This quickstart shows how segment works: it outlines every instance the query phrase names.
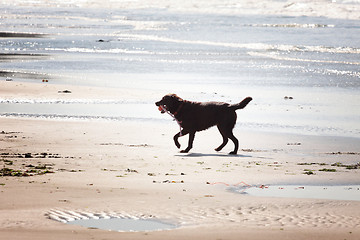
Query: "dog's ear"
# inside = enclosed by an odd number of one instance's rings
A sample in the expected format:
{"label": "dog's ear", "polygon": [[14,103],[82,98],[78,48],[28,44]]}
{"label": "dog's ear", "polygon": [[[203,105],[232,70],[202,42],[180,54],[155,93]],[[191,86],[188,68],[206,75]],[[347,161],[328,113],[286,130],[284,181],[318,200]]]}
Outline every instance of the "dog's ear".
{"label": "dog's ear", "polygon": [[182,102],[184,100],[175,94],[171,94],[171,97],[179,102]]}

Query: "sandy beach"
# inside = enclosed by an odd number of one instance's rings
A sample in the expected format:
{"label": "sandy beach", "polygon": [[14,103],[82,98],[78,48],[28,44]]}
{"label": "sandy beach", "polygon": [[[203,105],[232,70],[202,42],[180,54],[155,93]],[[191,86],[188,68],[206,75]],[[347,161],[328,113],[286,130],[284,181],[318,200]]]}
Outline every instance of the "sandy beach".
{"label": "sandy beach", "polygon": [[[153,0],[135,1],[103,1],[3,0],[0,5],[1,18],[0,35],[0,239],[155,239],[267,239],[285,240],[310,239],[343,240],[360,239],[360,162],[359,27],[359,1],[277,1],[222,1],[218,0],[184,1]],[[173,137],[180,127],[167,114],[161,115],[154,103],[167,93],[175,93],[185,99],[195,101],[221,101],[235,103],[250,95],[254,99],[245,109],[237,112],[238,120],[234,132],[240,143],[239,155],[233,156],[227,154],[234,148],[231,142],[220,152],[213,151],[223,141],[216,127],[196,134],[193,149],[186,155],[174,146]],[[136,223],[154,220],[169,224],[174,229],[151,231],[110,231],[99,227],[72,225],[79,218],[93,220],[118,219]],[[179,139],[183,149],[188,140],[187,136]]]}
{"label": "sandy beach", "polygon": [[[219,154],[213,150],[222,140],[215,128],[197,134],[192,152],[180,155],[171,138],[179,129],[175,123],[131,121],[59,120],[55,119],[0,117],[0,162],[3,175],[5,167],[19,173],[16,176],[0,176],[0,233],[3,239],[181,239],[187,238],[196,239],[360,239],[360,201],[257,197],[229,192],[228,187],[243,183],[256,186],[272,184],[335,185],[344,184],[359,184],[359,169],[348,169],[330,164],[339,163],[349,165],[359,162],[359,152],[360,140],[355,138],[328,137],[284,134],[266,132],[246,131],[235,127],[235,135],[239,137],[241,150],[237,156],[230,156],[226,153],[232,149],[230,142]],[[54,99],[72,98],[77,99],[114,99],[130,97],[135,98],[153,98],[155,93],[104,89],[58,85],[9,82],[1,81],[0,86],[0,97],[9,99],[21,96],[33,99],[49,98]],[[50,219],[54,211],[61,213],[71,212],[104,213],[141,218],[154,218],[175,224],[179,227],[172,230],[149,232],[116,232],[71,225]],[[58,90],[70,89],[71,94],[60,94]],[[318,171],[325,168],[333,168],[336,172]],[[187,141],[186,137],[180,140],[184,146]],[[303,174],[310,170],[315,174]]]}

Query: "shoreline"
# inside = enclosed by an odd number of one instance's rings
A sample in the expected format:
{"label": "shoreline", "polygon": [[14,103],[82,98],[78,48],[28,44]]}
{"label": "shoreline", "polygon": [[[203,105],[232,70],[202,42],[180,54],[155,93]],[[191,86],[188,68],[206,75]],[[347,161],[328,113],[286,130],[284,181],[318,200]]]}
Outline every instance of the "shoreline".
{"label": "shoreline", "polygon": [[134,100],[143,101],[153,97],[156,91],[136,89],[118,88],[94,87],[77,85],[59,84],[55,84],[47,82],[42,82],[34,83],[19,81],[4,81],[0,81],[0,95],[2,99],[21,99],[42,100],[46,99],[61,100],[89,100],[93,99],[98,100],[112,100],[116,101],[127,100]]}
{"label": "shoreline", "polygon": [[[171,123],[169,116],[161,115],[153,105],[162,96],[170,92],[163,90],[126,88],[112,88],[76,85],[67,85],[48,83],[35,83],[12,81],[0,81],[0,104],[2,108],[1,117],[65,120],[135,121],[156,121]],[[347,96],[343,93],[339,94],[333,102],[336,106],[326,100],[330,95],[319,95],[317,90],[308,94],[303,88],[296,93],[293,89],[290,94],[297,96],[295,100],[286,100],[283,96],[289,90],[283,90],[276,92],[276,96],[264,96],[273,89],[264,89],[250,88],[240,94],[245,96],[245,92],[252,96],[256,97],[257,101],[244,111],[237,112],[239,119],[236,128],[248,131],[252,131],[310,136],[319,136],[360,138],[357,121],[358,115],[350,110],[356,108],[356,104],[342,108],[336,99],[343,101],[354,101],[358,97]],[[225,96],[210,92],[192,92],[188,93],[180,92],[180,96],[194,101],[220,101],[231,102],[241,98],[232,92],[230,96]],[[306,100],[314,95],[319,98],[314,102]]]}

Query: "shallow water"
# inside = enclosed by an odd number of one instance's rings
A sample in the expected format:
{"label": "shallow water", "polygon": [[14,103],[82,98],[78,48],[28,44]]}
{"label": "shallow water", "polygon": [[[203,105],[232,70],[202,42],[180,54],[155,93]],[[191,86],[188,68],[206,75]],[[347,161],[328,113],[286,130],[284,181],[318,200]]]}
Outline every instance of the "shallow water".
{"label": "shallow water", "polygon": [[[157,113],[153,103],[167,93],[174,92],[188,100],[239,102],[246,96],[252,96],[255,100],[245,109],[238,112],[240,126],[244,128],[317,135],[334,135],[360,137],[360,44],[358,40],[360,21],[354,20],[304,16],[296,17],[277,15],[251,15],[184,11],[171,11],[161,8],[93,8],[40,5],[22,8],[20,4],[0,5],[2,15],[0,45],[0,79],[11,78],[15,81],[39,82],[44,78],[49,79],[49,83],[98,86],[102,87],[157,90],[160,95],[155,99],[148,99],[144,102],[106,102],[100,107],[99,103],[92,102],[71,104],[44,99],[42,104],[29,98],[12,101],[0,98],[0,117],[18,116],[69,119],[117,119],[166,120],[166,116]],[[284,96],[292,96],[294,100],[285,100]]]}
{"label": "shallow water", "polygon": [[347,200],[360,201],[360,185],[338,186],[321,186],[299,185],[273,185],[267,186],[263,185],[258,187],[244,187],[232,188],[232,191],[243,194],[248,194],[253,196],[264,197],[273,197],[296,198],[303,198],[320,199],[343,200]]}

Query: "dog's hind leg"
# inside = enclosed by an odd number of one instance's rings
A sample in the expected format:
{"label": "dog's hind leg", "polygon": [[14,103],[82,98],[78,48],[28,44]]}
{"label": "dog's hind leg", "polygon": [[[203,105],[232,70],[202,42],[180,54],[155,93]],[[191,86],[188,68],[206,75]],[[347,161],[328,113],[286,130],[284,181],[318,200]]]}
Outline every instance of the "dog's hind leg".
{"label": "dog's hind leg", "polygon": [[179,151],[182,153],[188,153],[191,148],[193,147],[193,143],[195,135],[195,132],[190,132],[189,134],[189,138],[188,147],[186,149]]}
{"label": "dog's hind leg", "polygon": [[236,115],[234,119],[235,120],[228,122],[220,124],[218,124],[218,128],[223,138],[223,142],[219,147],[214,150],[219,151],[227,144],[229,138],[232,140],[235,146],[234,150],[228,154],[235,154],[236,156],[239,146],[239,142],[237,138],[233,135],[233,128],[235,124],[236,119]]}
{"label": "dog's hind leg", "polygon": [[178,149],[179,148],[181,147],[181,146],[179,142],[178,143],[178,138],[181,136],[183,136],[189,133],[188,131],[184,130],[180,131],[182,132],[178,132],[175,136],[174,134],[173,140],[174,138],[174,142]]}
{"label": "dog's hind leg", "polygon": [[224,132],[223,128],[222,128],[218,125],[217,127],[223,138],[223,142],[220,146],[215,149],[215,151],[221,151],[223,148],[228,142],[228,137],[226,133]]}
{"label": "dog's hind leg", "polygon": [[232,154],[236,155],[239,147],[239,142],[237,138],[233,135],[232,131],[231,130],[229,137],[233,142],[235,146],[233,151],[228,154]]}

